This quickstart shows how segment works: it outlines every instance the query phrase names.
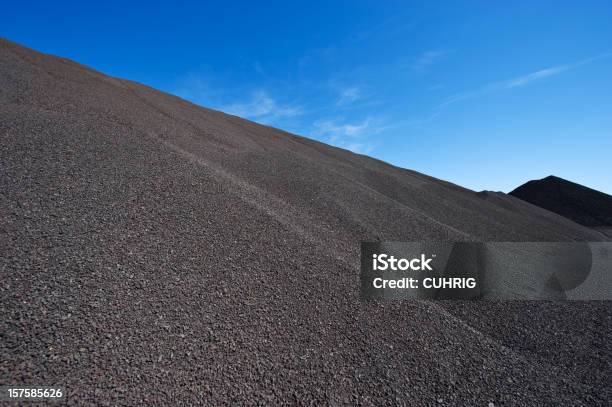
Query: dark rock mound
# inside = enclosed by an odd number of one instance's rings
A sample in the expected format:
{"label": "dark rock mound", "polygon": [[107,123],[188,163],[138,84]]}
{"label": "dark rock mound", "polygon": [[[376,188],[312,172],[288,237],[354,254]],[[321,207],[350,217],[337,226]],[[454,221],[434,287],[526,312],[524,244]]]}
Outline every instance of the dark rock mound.
{"label": "dark rock mound", "polygon": [[612,196],[576,183],[553,176],[549,176],[543,179],[529,181],[509,193],[511,195],[565,217],[577,223],[591,227],[612,226]]}

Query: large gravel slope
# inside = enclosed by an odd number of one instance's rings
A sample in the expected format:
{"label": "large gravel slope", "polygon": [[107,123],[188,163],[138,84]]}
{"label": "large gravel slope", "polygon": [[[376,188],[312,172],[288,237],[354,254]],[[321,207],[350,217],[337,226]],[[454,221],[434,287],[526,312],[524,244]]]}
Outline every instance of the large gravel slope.
{"label": "large gravel slope", "polygon": [[56,385],[68,388],[69,404],[132,405],[252,404],[339,405],[609,405],[612,397],[608,380],[612,372],[612,308],[609,302],[361,302],[359,296],[358,257],[360,240],[481,240],[514,241],[605,240],[606,236],[507,195],[475,192],[425,175],[192,104],[134,82],[112,78],[71,61],[46,55],[0,40],[0,385]]}

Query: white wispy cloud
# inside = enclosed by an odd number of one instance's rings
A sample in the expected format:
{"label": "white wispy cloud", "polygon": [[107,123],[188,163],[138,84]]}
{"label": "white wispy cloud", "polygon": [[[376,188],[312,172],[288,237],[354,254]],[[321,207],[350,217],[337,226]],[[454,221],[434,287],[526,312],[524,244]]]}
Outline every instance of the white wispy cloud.
{"label": "white wispy cloud", "polygon": [[462,101],[484,96],[494,93],[515,88],[526,86],[534,82],[547,78],[553,77],[601,59],[611,57],[612,53],[607,53],[582,60],[572,64],[559,65],[539,70],[509,79],[487,84],[480,88],[475,90],[449,96],[441,103],[440,107],[442,107]]}
{"label": "white wispy cloud", "polygon": [[302,108],[298,106],[280,103],[264,91],[257,91],[252,94],[249,101],[242,103],[235,103],[219,107],[219,110],[241,117],[255,120],[266,121],[282,118],[299,116],[304,113]]}
{"label": "white wispy cloud", "polygon": [[314,125],[317,133],[321,135],[326,135],[330,136],[330,141],[334,141],[341,138],[348,137],[360,137],[370,124],[370,118],[363,121],[358,123],[339,123],[334,120],[326,120],[316,121]]}
{"label": "white wispy cloud", "polygon": [[502,88],[510,89],[509,88],[524,86],[534,81],[535,81],[560,74],[573,68],[575,66],[569,65],[563,65],[537,71],[518,77],[509,80],[502,83]]}
{"label": "white wispy cloud", "polygon": [[422,72],[426,71],[429,67],[443,59],[452,51],[446,50],[430,50],[423,53],[417,58],[412,67],[416,71]]}
{"label": "white wispy cloud", "polygon": [[354,86],[352,87],[348,87],[340,90],[340,94],[336,103],[337,106],[341,106],[349,104],[363,98],[362,90],[358,87]]}
{"label": "white wispy cloud", "polygon": [[313,133],[317,136],[326,138],[329,143],[356,153],[365,154],[370,152],[374,149],[375,145],[371,137],[389,128],[382,120],[369,117],[361,121],[353,122],[346,122],[342,119],[322,120],[314,122],[314,129]]}

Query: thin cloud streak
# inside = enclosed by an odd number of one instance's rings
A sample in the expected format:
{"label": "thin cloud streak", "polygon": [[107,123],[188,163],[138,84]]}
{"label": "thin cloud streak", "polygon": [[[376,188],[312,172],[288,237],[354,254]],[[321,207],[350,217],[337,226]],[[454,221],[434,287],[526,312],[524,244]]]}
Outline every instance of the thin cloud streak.
{"label": "thin cloud streak", "polygon": [[599,60],[612,56],[612,53],[606,53],[597,56],[585,59],[576,63],[556,66],[539,70],[517,77],[501,81],[488,84],[477,90],[454,95],[450,96],[440,104],[439,109],[455,103],[488,95],[494,93],[515,88],[522,87],[546,78],[553,77]]}

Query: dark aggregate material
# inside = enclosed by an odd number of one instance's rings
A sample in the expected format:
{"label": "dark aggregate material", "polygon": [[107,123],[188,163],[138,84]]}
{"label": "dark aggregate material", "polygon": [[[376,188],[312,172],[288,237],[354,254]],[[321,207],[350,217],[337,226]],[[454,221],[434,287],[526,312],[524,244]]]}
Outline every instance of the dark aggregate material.
{"label": "dark aggregate material", "polygon": [[361,302],[359,296],[359,241],[364,240],[471,240],[524,241],[609,240],[602,234],[507,195],[475,192],[412,171],[208,109],[130,81],[108,77],[69,60],[47,56],[3,40],[0,47],[0,385],[61,385],[68,389],[70,405],[432,405],[556,405],[560,406],[609,405],[611,401],[612,308],[609,302]]}
{"label": "dark aggregate material", "polygon": [[511,195],[565,217],[579,224],[591,227],[612,227],[612,196],[590,188],[553,176],[549,176],[540,180],[532,180],[522,185],[509,193]]}

